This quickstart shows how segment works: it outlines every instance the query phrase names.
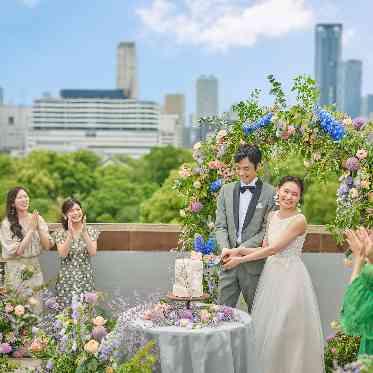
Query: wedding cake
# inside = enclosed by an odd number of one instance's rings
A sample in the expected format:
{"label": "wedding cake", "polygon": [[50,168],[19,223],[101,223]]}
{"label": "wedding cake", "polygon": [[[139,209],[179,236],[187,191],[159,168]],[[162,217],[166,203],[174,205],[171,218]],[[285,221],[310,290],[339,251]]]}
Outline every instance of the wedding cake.
{"label": "wedding cake", "polygon": [[201,297],[203,294],[203,261],[199,258],[183,258],[181,259],[176,259],[175,264],[175,282],[173,286],[173,295],[179,297]]}

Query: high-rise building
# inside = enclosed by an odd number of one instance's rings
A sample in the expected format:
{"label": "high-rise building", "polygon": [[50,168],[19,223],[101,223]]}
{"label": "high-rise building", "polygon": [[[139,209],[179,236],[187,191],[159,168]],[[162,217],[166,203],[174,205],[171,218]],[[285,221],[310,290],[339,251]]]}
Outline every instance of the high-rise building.
{"label": "high-rise building", "polygon": [[160,108],[157,103],[150,101],[140,101],[122,98],[118,98],[117,90],[110,91],[88,90],[62,90],[60,98],[43,98],[34,101],[32,111],[32,121],[29,132],[28,141],[28,150],[39,148],[44,148],[56,151],[72,151],[82,148],[88,149],[102,155],[124,154],[137,158],[149,152],[152,147],[158,145]]}
{"label": "high-rise building", "polygon": [[180,147],[184,146],[188,147],[188,144],[184,144],[183,140],[185,128],[185,96],[181,94],[169,94],[165,96],[165,100],[163,108],[163,114],[176,115],[177,117],[176,134],[176,146]]}
{"label": "high-rise building", "polygon": [[317,24],[315,30],[315,76],[320,92],[320,105],[338,104],[338,96],[340,88],[338,82],[340,75],[342,52],[342,34],[343,26],[339,23],[334,23],[332,24]]}
{"label": "high-rise building", "polygon": [[137,99],[139,95],[138,88],[137,69],[136,46],[134,42],[122,42],[118,45],[117,52],[117,88],[122,89],[127,97],[131,99]]}
{"label": "high-rise building", "polygon": [[[211,75],[207,76],[201,75],[197,80],[196,85],[196,118],[197,122],[201,117],[218,116],[218,82],[217,78]],[[200,126],[200,139],[205,139],[208,133],[211,129],[206,126]]]}
{"label": "high-rise building", "polygon": [[359,116],[361,112],[362,81],[362,60],[347,60],[342,64],[341,75],[341,97],[339,101],[339,109],[340,109],[348,114],[353,118]]}
{"label": "high-rise building", "polygon": [[367,118],[370,120],[373,120],[373,94],[369,94],[365,96],[362,101],[362,114]]}
{"label": "high-rise building", "polygon": [[180,147],[180,139],[178,135],[179,121],[179,114],[166,114],[164,113],[160,115],[159,132],[159,145],[171,145],[175,147]]}
{"label": "high-rise building", "polygon": [[21,154],[25,153],[28,127],[31,119],[31,107],[11,105],[0,105],[0,151]]}

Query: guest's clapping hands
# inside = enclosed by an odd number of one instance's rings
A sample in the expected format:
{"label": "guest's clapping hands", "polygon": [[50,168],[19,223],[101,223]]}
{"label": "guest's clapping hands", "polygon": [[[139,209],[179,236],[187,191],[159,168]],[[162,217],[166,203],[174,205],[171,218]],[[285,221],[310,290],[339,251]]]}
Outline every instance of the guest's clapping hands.
{"label": "guest's clapping hands", "polygon": [[345,232],[349,246],[355,258],[359,259],[361,260],[365,258],[365,250],[364,243],[362,237],[362,232],[360,231],[356,231],[349,229],[348,228]]}

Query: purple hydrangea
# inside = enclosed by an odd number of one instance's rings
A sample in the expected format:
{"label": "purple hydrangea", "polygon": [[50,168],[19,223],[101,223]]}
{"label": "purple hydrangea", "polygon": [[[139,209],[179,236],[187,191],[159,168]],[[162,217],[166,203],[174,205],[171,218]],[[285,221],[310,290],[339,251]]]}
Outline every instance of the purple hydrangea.
{"label": "purple hydrangea", "polygon": [[351,157],[347,159],[346,164],[346,168],[350,171],[357,171],[359,169],[360,165],[359,160],[355,157]]}
{"label": "purple hydrangea", "polygon": [[193,201],[190,205],[190,209],[193,213],[197,213],[203,208],[203,204],[201,202],[197,201]]}
{"label": "purple hydrangea", "polygon": [[84,299],[87,303],[92,304],[96,304],[98,299],[97,294],[94,292],[88,292],[84,294]]}
{"label": "purple hydrangea", "polygon": [[12,348],[10,344],[8,343],[1,343],[0,346],[0,353],[5,354],[9,354],[12,350]]}
{"label": "purple hydrangea", "polygon": [[357,117],[353,119],[353,123],[354,127],[356,130],[360,130],[364,127],[366,123],[366,119],[363,117]]}

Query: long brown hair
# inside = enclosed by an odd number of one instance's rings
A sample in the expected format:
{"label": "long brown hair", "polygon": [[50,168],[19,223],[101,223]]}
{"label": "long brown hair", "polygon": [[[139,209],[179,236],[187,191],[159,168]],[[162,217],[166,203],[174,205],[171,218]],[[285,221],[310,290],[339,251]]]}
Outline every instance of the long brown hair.
{"label": "long brown hair", "polygon": [[23,190],[27,195],[29,195],[26,189],[20,186],[18,186],[13,188],[8,192],[7,196],[6,211],[6,215],[10,225],[10,229],[13,235],[12,238],[18,237],[21,241],[24,237],[22,230],[22,226],[20,225],[18,215],[15,206],[15,201],[17,196],[19,192]]}
{"label": "long brown hair", "polygon": [[64,229],[67,230],[68,230],[68,220],[66,217],[68,212],[72,207],[73,209],[74,204],[78,204],[81,209],[84,217],[85,213],[82,207],[82,205],[80,201],[74,198],[67,198],[69,199],[65,200],[62,206],[62,210],[61,223]]}

